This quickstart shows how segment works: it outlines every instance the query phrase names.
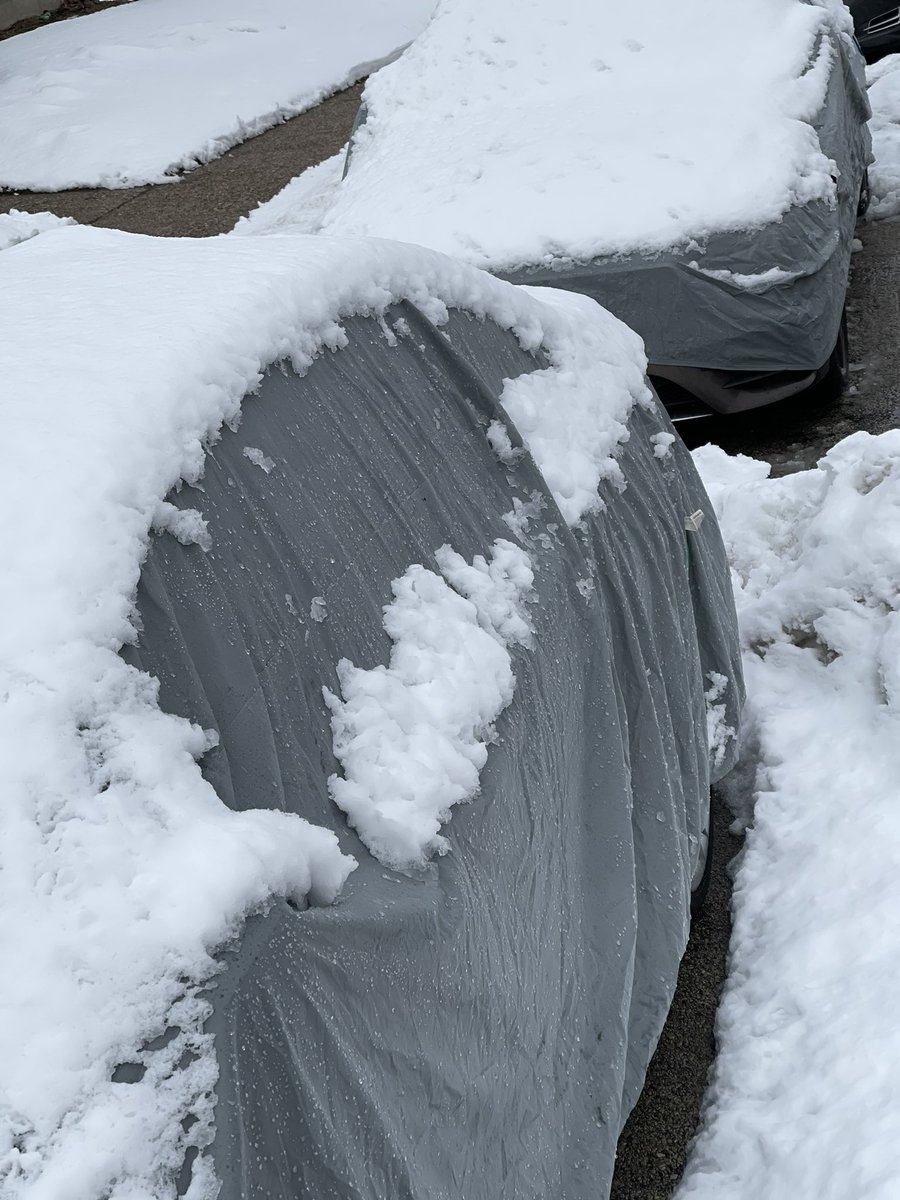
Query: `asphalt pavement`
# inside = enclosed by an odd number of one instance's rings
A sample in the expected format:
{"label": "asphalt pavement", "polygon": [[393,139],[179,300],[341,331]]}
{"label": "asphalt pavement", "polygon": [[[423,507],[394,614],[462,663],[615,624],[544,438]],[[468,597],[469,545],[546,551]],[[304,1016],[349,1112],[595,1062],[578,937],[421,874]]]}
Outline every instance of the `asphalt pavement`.
{"label": "asphalt pavement", "polygon": [[[708,1070],[715,1054],[715,1012],[725,975],[730,928],[730,882],[727,867],[741,843],[728,832],[729,816],[721,802],[713,806],[716,833],[713,877],[705,910],[695,922],[680,974],[674,1005],[649,1071],[646,1088],[620,1139],[612,1200],[667,1200],[680,1177],[700,1111]],[[215,236],[231,229],[239,217],[269,198],[304,169],[337,152],[348,139],[362,84],[337,94],[314,109],[230,150],[222,158],[188,173],[172,184],[120,190],[84,189],[53,193],[0,193],[0,210],[50,211],[89,224],[160,236]],[[853,392],[838,403],[823,404],[806,400],[735,419],[693,422],[680,428],[690,446],[713,440],[728,450],[768,459],[778,475],[813,465],[829,446],[857,428],[877,432],[900,423],[900,221],[861,225],[859,234],[864,248],[855,256],[848,304]]]}
{"label": "asphalt pavement", "polygon": [[364,84],[360,83],[333,96],[315,108],[231,149],[222,157],[175,178],[172,183],[124,189],[76,189],[58,192],[0,192],[0,212],[18,209],[31,212],[46,211],[76,219],[80,223],[157,236],[207,237],[229,232],[239,218],[270,198],[302,171],[339,151],[348,139]]}

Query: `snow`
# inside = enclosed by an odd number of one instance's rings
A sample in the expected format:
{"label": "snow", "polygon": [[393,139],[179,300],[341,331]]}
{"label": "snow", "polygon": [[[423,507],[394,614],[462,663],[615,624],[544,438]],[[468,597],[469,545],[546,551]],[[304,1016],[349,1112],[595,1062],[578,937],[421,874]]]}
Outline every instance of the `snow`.
{"label": "snow", "polygon": [[[438,324],[457,306],[512,330],[525,348],[540,349],[549,365],[505,386],[503,401],[571,522],[597,504],[597,482],[617,472],[613,458],[635,403],[648,403],[640,341],[619,322],[585,299],[518,289],[428,251],[376,241],[299,238],[155,239],[78,226],[60,226],[4,250],[0,309],[3,443],[0,447],[0,794],[0,959],[4,966],[4,1019],[0,1026],[0,1186],[8,1200],[110,1200],[170,1196],[169,1181],[188,1145],[205,1146],[211,1134],[215,1059],[201,1025],[208,1010],[197,989],[215,969],[214,951],[274,894],[329,903],[354,865],[331,835],[286,813],[227,810],[202,778],[198,761],[211,744],[210,734],[158,709],[156,681],[126,665],[117,650],[136,636],[133,596],[153,527],[185,540],[214,545],[218,531],[199,511],[175,514],[165,498],[176,483],[201,477],[206,448],[226,422],[236,428],[241,403],[268,364],[285,359],[302,373],[316,356],[343,345],[342,315],[384,312],[393,301],[407,298]],[[439,564],[445,587],[495,647],[519,635],[498,581],[446,551]],[[207,1200],[217,1186],[203,1154],[195,1163],[191,1200]],[[121,1063],[143,1076],[128,1084],[115,1071]]]}
{"label": "snow", "polygon": [[[334,192],[319,226],[323,232],[379,235],[427,245],[491,270],[684,244],[719,230],[756,227],[777,220],[791,205],[836,197],[830,161],[823,155],[810,122],[820,108],[836,56],[833,40],[846,25],[844,10],[789,0],[735,0],[724,22],[716,0],[647,0],[639,5],[598,5],[592,0],[521,0],[441,0],[430,24],[401,58],[369,79],[364,93],[368,117],[355,136],[350,170],[343,182],[317,177]],[[309,229],[314,215],[304,198],[298,211],[299,228]],[[279,228],[287,227],[289,196],[280,198]],[[741,55],[735,56],[734,28],[740,28]],[[297,186],[307,198],[312,180]]]}
{"label": "snow", "polygon": [[778,284],[794,280],[799,277],[800,271],[790,271],[780,268],[772,268],[756,273],[739,273],[724,269],[720,270],[704,268],[696,260],[686,264],[691,268],[706,276],[750,292],[763,292]]}
{"label": "snow", "polygon": [[894,54],[867,68],[868,95],[872,110],[870,125],[875,161],[869,168],[871,196],[869,216],[876,218],[900,214],[900,54]]}
{"label": "snow", "polygon": [[735,880],[730,971],[718,1019],[718,1051],[703,1125],[676,1200],[756,1200],[761,1196],[811,1200],[894,1200],[897,1194],[896,1148],[900,1131],[900,1029],[895,1016],[900,987],[900,430],[876,436],[858,432],[832,448],[813,470],[770,480],[767,465],[706,446],[694,455],[720,520],[732,568],[748,694],[736,795],[746,786],[756,803],[742,818],[751,824]]}
{"label": "snow", "polygon": [[384,610],[384,627],[393,642],[389,666],[363,670],[343,658],[337,666],[342,698],[323,688],[330,711],[335,753],[345,774],[329,778],[329,791],[369,850],[388,866],[398,869],[421,867],[435,853],[446,853],[450,844],[440,832],[454,806],[475,796],[498,716],[512,701],[515,684],[509,645],[530,646],[533,632],[525,608],[534,581],[528,554],[515,544],[499,538],[492,546],[490,562],[478,555],[470,566],[446,544],[435,555],[440,574],[417,563],[392,584],[394,599]]}
{"label": "snow", "polygon": [[269,201],[259,205],[247,215],[239,219],[232,232],[240,236],[283,233],[302,234],[315,233],[319,227],[332,194],[342,178],[346,153],[346,147],[341,152],[309,168],[293,179]]}
{"label": "snow", "polygon": [[51,229],[66,225],[76,224],[72,218],[60,218],[48,212],[33,214],[13,209],[5,214],[0,214],[0,252]]}
{"label": "snow", "polygon": [[263,451],[256,447],[245,446],[242,451],[243,456],[247,458],[254,465],[258,467],[266,474],[270,474],[275,467],[275,463],[273,459],[265,455]]}
{"label": "snow", "polygon": [[708,742],[712,765],[717,768],[721,767],[728,750],[728,744],[736,737],[736,730],[726,723],[727,705],[722,701],[728,685],[728,678],[716,672],[709,672],[707,677],[711,687],[705,694],[707,718]]}
{"label": "snow", "polygon": [[0,187],[49,191],[81,186],[130,187],[139,184],[173,182],[181,172],[220,156],[229,148],[314,105],[360,78],[419,33],[429,17],[433,0],[389,0],[376,6],[357,0],[331,0],[326,6],[309,0],[256,0],[250,7],[242,0],[142,0],[22,34],[4,44],[4,68],[0,80]]}

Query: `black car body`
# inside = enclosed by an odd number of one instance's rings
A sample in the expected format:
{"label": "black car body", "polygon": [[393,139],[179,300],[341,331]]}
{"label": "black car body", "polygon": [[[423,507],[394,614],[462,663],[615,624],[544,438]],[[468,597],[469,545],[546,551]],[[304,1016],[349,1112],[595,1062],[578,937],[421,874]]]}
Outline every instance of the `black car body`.
{"label": "black car body", "polygon": [[888,54],[900,52],[900,6],[888,4],[883,0],[848,0],[847,6],[850,10],[853,20],[856,38],[867,62],[874,62]]}

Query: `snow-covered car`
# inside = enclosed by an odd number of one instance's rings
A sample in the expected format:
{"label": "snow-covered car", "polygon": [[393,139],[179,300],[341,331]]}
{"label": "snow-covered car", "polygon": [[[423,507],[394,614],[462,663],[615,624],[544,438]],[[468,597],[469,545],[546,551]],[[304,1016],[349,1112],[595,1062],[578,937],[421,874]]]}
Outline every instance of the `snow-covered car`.
{"label": "snow-covered car", "polygon": [[827,378],[839,391],[848,366],[843,312],[853,233],[870,156],[864,71],[847,10],[833,0],[758,0],[724,5],[716,0],[648,0],[638,5],[580,0],[510,5],[503,0],[441,0],[431,23],[398,62],[371,77],[364,93],[365,114],[354,135],[346,178],[320,204],[316,224],[324,232],[385,236],[428,245],[515,281],[568,287],[593,297],[642,335],[655,379],[675,415],[739,412],[794,395]]}
{"label": "snow-covered car", "polygon": [[674,989],[703,858],[710,783],[732,764],[743,692],[730,579],[714,514],[690,458],[646,384],[639,338],[585,296],[519,288],[430,251],[375,240],[310,238],[169,240],[20,220],[2,259],[2,513],[0,946],[4,1016],[0,1029],[0,1172],[4,1197],[71,1196],[81,1200],[341,1197],[596,1198],[607,1193],[618,1135],[639,1090]]}

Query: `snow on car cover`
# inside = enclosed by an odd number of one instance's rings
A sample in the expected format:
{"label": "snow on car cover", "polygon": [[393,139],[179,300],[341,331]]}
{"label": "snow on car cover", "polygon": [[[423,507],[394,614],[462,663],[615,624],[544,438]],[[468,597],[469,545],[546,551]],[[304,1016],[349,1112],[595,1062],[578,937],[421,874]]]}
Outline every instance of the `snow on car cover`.
{"label": "snow on car cover", "polygon": [[[301,906],[333,902],[355,865],[332,832],[286,812],[260,810],[229,811],[200,772],[199,759],[215,750],[216,735],[159,707],[159,682],[118,653],[140,639],[133,598],[154,528],[202,548],[217,544],[218,529],[201,512],[205,455],[273,362],[286,361],[299,373],[348,339],[341,322],[407,301],[439,327],[455,306],[513,332],[524,352],[541,353],[543,366],[503,385],[503,406],[543,473],[562,519],[574,525],[604,507],[597,487],[616,497],[625,485],[616,459],[635,411],[657,436],[664,427],[645,386],[639,342],[621,323],[581,297],[547,293],[545,300],[427,251],[370,241],[318,238],[161,240],[75,227],[50,229],[4,251],[0,324],[7,333],[0,356],[4,381],[0,516],[2,568],[0,779],[3,798],[0,887],[0,955],[4,964],[4,1018],[0,1031],[0,1178],[10,1198],[167,1196],[188,1147],[203,1149],[211,1137],[215,1057],[200,987],[217,968],[211,953],[276,894]],[[443,549],[439,561],[461,622],[494,647],[500,691],[466,718],[481,739],[511,694],[505,647],[528,640],[528,616],[521,608],[530,577],[527,556],[501,540],[491,563]],[[278,449],[259,436],[240,444],[236,463],[266,484],[279,476]],[[217,1183],[207,1155],[194,1162],[190,1197],[213,1195]],[[505,472],[521,452],[495,424],[491,435]],[[313,623],[330,621],[324,598],[316,595],[305,610]],[[197,505],[172,503],[181,481],[196,484]],[[673,470],[646,439],[648,460],[656,474]],[[520,534],[529,524],[525,505],[509,519]],[[423,851],[445,848],[432,827]],[[408,629],[396,615],[393,630],[401,641]],[[442,799],[437,825],[449,818]]]}
{"label": "snow on car cover", "polygon": [[663,249],[720,231],[759,226],[778,219],[790,206],[835,198],[832,164],[811,125],[825,98],[836,51],[827,37],[833,17],[822,7],[789,0],[732,0],[726,11],[714,0],[652,0],[636,5],[564,0],[549,7],[539,0],[514,5],[480,0],[443,0],[430,24],[400,60],[369,79],[365,95],[367,121],[355,137],[351,168],[322,223],[323,231],[379,234],[431,246],[493,270],[508,271],[561,257],[583,261],[607,254]]}
{"label": "snow on car cover", "polygon": [[[442,0],[431,23],[400,60],[369,78],[343,181],[337,158],[306,172],[236,226],[238,234],[326,231],[396,237],[440,249],[519,283],[564,287],[588,294],[642,335],[653,372],[668,367],[759,373],[822,370],[837,343],[863,173],[871,155],[864,64],[853,43],[850,16],[836,0],[732,0],[726,14],[714,0],[651,0],[639,6],[571,0],[550,6],[530,0],[521,5]],[[747,401],[718,387],[726,410]]]}

